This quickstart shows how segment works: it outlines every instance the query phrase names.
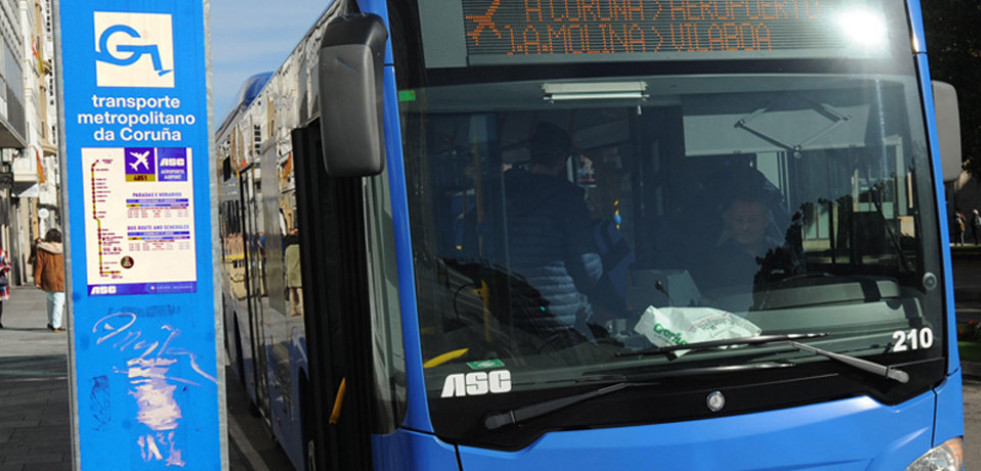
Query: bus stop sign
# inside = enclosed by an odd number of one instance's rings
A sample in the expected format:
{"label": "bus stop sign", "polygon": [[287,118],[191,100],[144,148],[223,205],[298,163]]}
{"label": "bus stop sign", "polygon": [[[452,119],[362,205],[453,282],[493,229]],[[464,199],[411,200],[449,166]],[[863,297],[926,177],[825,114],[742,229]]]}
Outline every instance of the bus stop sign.
{"label": "bus stop sign", "polygon": [[63,106],[62,160],[66,273],[70,328],[70,369],[72,384],[76,470],[222,469],[225,465],[223,371],[219,368],[220,322],[215,297],[213,215],[210,202],[215,186],[209,157],[210,139],[205,11],[205,1],[96,0],[56,2],[59,38],[59,85]]}

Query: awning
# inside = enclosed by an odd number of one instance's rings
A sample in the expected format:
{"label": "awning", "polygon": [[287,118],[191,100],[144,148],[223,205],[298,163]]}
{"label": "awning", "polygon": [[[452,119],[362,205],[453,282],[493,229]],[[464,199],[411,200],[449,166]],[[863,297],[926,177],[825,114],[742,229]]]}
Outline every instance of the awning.
{"label": "awning", "polygon": [[29,197],[38,197],[39,193],[39,184],[35,183],[25,189],[16,193],[16,196],[20,198]]}
{"label": "awning", "polygon": [[0,148],[10,148],[21,149],[27,147],[26,141],[21,135],[19,131],[4,117],[0,116]]}

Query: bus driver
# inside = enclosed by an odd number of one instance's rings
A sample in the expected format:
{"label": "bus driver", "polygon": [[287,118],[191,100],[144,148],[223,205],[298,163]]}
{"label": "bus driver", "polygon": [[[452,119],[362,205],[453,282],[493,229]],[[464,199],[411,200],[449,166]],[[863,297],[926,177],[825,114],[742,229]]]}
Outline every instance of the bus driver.
{"label": "bus driver", "polygon": [[765,197],[761,192],[741,191],[734,195],[722,215],[723,229],[716,245],[703,261],[698,279],[703,290],[718,295],[749,294],[757,284],[771,278],[788,276],[799,270],[800,264],[795,250],[777,237],[779,230],[773,222],[773,218]]}

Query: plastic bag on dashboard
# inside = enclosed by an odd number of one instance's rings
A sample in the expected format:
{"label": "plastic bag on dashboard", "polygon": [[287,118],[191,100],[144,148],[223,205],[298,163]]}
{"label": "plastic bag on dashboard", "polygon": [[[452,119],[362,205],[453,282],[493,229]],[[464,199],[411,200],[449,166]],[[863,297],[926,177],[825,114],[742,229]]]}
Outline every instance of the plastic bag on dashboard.
{"label": "plastic bag on dashboard", "polygon": [[[656,308],[651,306],[642,315],[634,330],[645,337],[657,347],[661,347],[716,340],[757,336],[762,330],[750,321],[729,312],[705,307],[668,307]],[[682,357],[688,350],[679,350],[674,353]]]}

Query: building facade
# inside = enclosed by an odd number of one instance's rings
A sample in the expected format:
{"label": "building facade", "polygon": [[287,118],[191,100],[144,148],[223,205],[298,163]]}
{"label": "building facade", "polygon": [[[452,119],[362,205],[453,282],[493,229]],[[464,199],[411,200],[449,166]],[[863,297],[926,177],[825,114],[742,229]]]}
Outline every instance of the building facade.
{"label": "building facade", "polygon": [[[6,123],[0,125],[9,125],[11,137],[5,140],[0,136],[0,239],[11,256],[13,271],[9,278],[15,283],[28,283],[33,272],[28,262],[34,238],[41,237],[47,229],[60,226],[59,194],[58,113],[54,71],[54,30],[50,0],[0,0],[0,34],[4,43],[3,52],[2,76],[4,100],[0,105],[0,116],[6,108]],[[3,171],[7,164],[9,185],[4,188]]]}

